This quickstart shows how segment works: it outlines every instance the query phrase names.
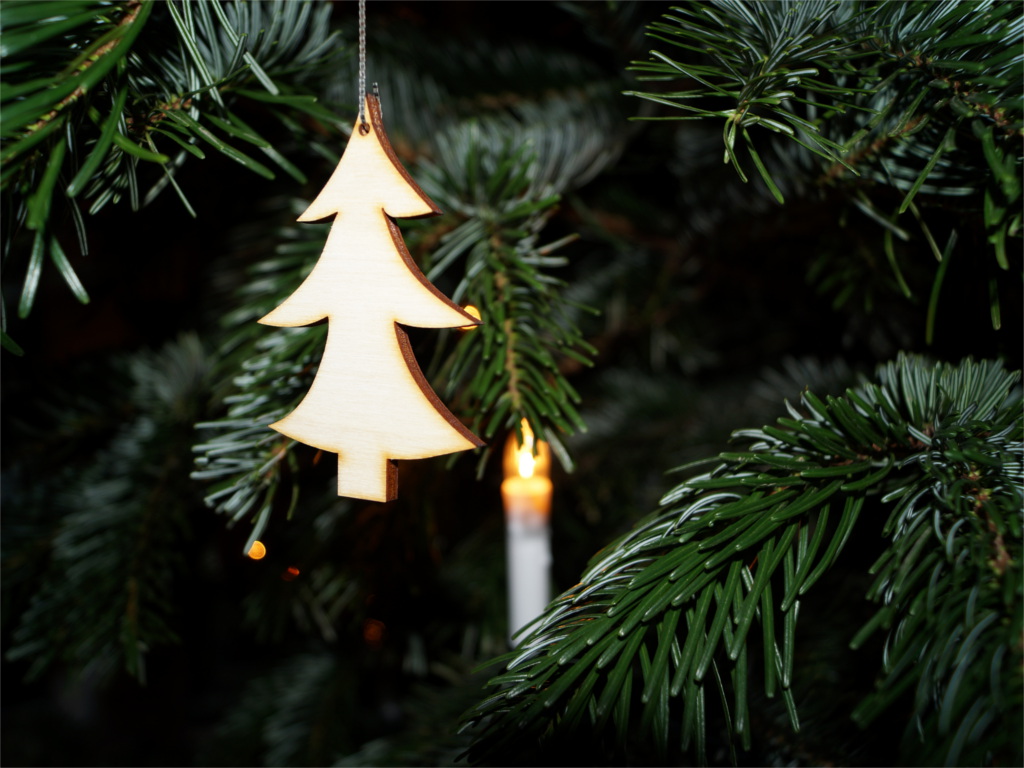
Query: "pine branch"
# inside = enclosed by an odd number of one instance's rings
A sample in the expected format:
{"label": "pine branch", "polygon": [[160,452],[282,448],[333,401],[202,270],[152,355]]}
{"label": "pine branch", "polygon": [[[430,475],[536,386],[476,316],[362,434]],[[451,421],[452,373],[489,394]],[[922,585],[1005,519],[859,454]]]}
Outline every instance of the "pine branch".
{"label": "pine branch", "polygon": [[[1020,195],[1022,173],[1019,144],[1024,132],[1024,115],[1018,86],[1024,71],[1024,56],[1019,52],[1024,33],[1024,15],[1017,4],[986,0],[977,4],[939,3],[881,4],[867,20],[873,33],[870,45],[896,66],[878,91],[875,107],[884,123],[879,126],[890,135],[922,131],[934,133],[928,144],[933,148],[926,165],[899,188],[906,193],[898,211],[903,214],[926,184],[933,194],[968,194],[958,189],[959,167],[966,165],[983,179],[973,187],[983,190],[985,226],[1000,268],[1008,269],[1006,238],[1020,236],[1022,218],[1012,207]],[[937,139],[949,125],[959,128],[956,143],[968,145],[970,152],[958,151],[944,169],[942,162],[955,144]],[[917,135],[914,143],[920,143],[926,136]]]}
{"label": "pine branch", "polygon": [[[237,114],[240,106],[254,105],[274,120],[296,127],[291,115],[308,114],[332,126],[337,117],[301,91],[303,77],[333,51],[337,39],[326,29],[331,7],[325,4],[314,9],[309,3],[279,3],[264,9],[264,4],[179,3],[132,0],[116,3],[80,0],[60,4],[13,1],[5,4],[1,21],[5,31],[0,162],[0,181],[6,213],[5,254],[22,249],[19,233],[28,229],[31,245],[17,313],[24,318],[32,309],[44,263],[49,257],[80,301],[89,298],[60,242],[59,214],[73,218],[81,252],[89,252],[83,208],[92,214],[127,197],[134,210],[149,203],[170,184],[188,211],[196,215],[176,180],[186,158],[204,159],[204,147],[219,152],[265,178],[274,178],[274,171],[238,148],[238,142],[254,145],[275,165],[300,182],[306,180],[301,171]],[[148,192],[141,192],[140,185],[152,165],[160,168]]]}
{"label": "pine branch", "polygon": [[976,391],[963,398],[952,419],[937,420],[923,452],[914,458],[924,472],[916,484],[906,486],[882,533],[894,543],[872,568],[877,577],[867,596],[884,605],[850,643],[856,649],[872,632],[887,631],[886,657],[878,687],[852,714],[862,728],[884,714],[905,690],[915,689],[913,729],[938,736],[918,743],[908,731],[904,750],[924,764],[986,764],[996,755],[1012,755],[1020,745],[1009,729],[992,726],[1006,716],[1011,701],[1021,701],[1024,688],[1019,674],[1002,676],[1021,649],[1011,627],[1020,626],[1021,510],[1024,506],[1021,424],[991,419],[992,403],[983,401],[985,393],[999,391],[998,370],[975,378]]}
{"label": "pine branch", "polygon": [[[839,189],[855,206],[884,228],[884,248],[901,293],[912,295],[893,254],[892,235],[908,240],[910,228],[898,220],[908,211],[939,261],[943,253],[921,212],[928,204],[948,207],[953,201],[965,221],[981,215],[999,269],[1008,270],[1012,260],[1006,243],[1022,234],[1022,218],[1018,209],[1022,173],[1019,143],[1024,132],[1019,84],[1024,68],[1020,47],[1024,25],[1019,5],[990,0],[974,3],[942,2],[873,3],[795,2],[759,3],[726,0],[687,5],[650,26],[649,37],[682,50],[678,60],[655,49],[651,61],[634,63],[643,80],[666,83],[662,90],[630,94],[669,107],[674,114],[652,119],[723,121],[724,158],[746,182],[750,163],[779,204],[792,194],[805,194],[823,185]],[[1000,327],[998,276],[991,277],[993,326]],[[846,279],[836,301],[843,303],[852,290]],[[942,270],[933,271],[933,294],[941,286]],[[886,198],[886,189],[899,195],[895,206]],[[681,79],[685,90],[668,90]]]}
{"label": "pine branch", "polygon": [[[716,692],[732,739],[748,750],[753,736],[748,713],[754,656],[763,656],[761,684],[766,697],[781,696],[795,730],[799,722],[793,697],[796,620],[801,599],[841,555],[870,495],[895,506],[885,531],[892,539],[871,597],[884,594],[890,603],[859,637],[897,614],[904,617],[891,633],[882,689],[857,713],[864,721],[890,710],[904,685],[919,683],[919,718],[938,712],[938,726],[923,733],[931,748],[948,759],[985,750],[992,735],[1020,717],[1019,674],[987,676],[995,659],[1007,670],[1019,667],[1020,652],[1010,630],[1020,597],[1020,581],[1006,574],[1019,567],[1022,423],[1018,377],[990,363],[933,366],[914,358],[904,358],[879,370],[878,381],[821,401],[808,391],[778,426],[735,433],[752,444],[747,451],[724,453],[718,469],[684,482],[663,497],[661,509],[593,559],[576,587],[556,599],[503,661],[507,670],[490,681],[489,694],[467,717],[476,730],[472,761],[514,760],[530,753],[538,760],[562,737],[596,738],[615,760],[633,741],[626,734],[639,722],[638,739],[648,740],[665,760],[674,739],[706,760],[705,701]],[[956,588],[969,594],[979,571],[994,585],[983,605],[972,599],[966,625],[956,604],[933,622],[920,608],[952,597],[935,563],[950,563]],[[956,661],[983,690],[962,686],[947,654],[942,664],[917,665],[920,646],[941,655],[954,639],[971,633]],[[951,561],[952,531],[962,528],[965,554]],[[1009,761],[1019,747],[1000,740],[996,749]],[[984,507],[988,519],[1003,521],[993,530],[977,512]],[[953,716],[962,707],[971,710],[964,725]]]}
{"label": "pine branch", "polygon": [[[124,397],[132,406],[133,417],[111,432],[100,446],[92,445],[85,467],[79,467],[81,454],[65,463],[66,470],[39,484],[47,496],[46,524],[5,559],[6,575],[20,581],[19,569],[30,568],[35,557],[48,558],[29,606],[20,618],[7,657],[11,660],[30,659],[28,677],[36,677],[57,660],[105,679],[120,666],[144,682],[146,651],[177,640],[171,621],[171,589],[184,564],[180,546],[195,499],[179,492],[186,464],[180,451],[189,441],[210,365],[195,337],[185,337],[158,353],[130,358]],[[96,433],[92,418],[78,418],[79,408],[61,414],[61,423],[73,429],[59,434],[62,440],[75,440],[74,429]],[[34,508],[16,493],[10,497],[12,509],[31,517]],[[105,393],[119,379],[107,375]],[[34,559],[22,556],[35,549]],[[108,410],[99,416],[112,417]]]}
{"label": "pine branch", "polygon": [[320,651],[298,654],[255,678],[245,686],[244,693],[223,724],[206,757],[209,764],[241,763],[254,765],[327,764],[337,749],[348,746],[352,724],[340,722],[339,713],[352,711],[356,691],[344,684],[341,661],[331,652]]}
{"label": "pine branch", "polygon": [[579,397],[559,370],[558,363],[565,355],[587,363],[588,346],[569,319],[568,304],[561,294],[564,284],[548,274],[548,269],[565,265],[565,259],[551,254],[571,238],[546,246],[537,245],[537,236],[558,201],[552,179],[536,178],[544,171],[539,157],[525,156],[532,142],[518,140],[493,124],[481,130],[471,123],[453,137],[445,166],[426,168],[425,181],[427,191],[461,219],[435,252],[428,280],[444,274],[455,261],[464,259],[465,274],[452,294],[455,301],[467,301],[480,309],[484,325],[462,336],[442,371],[450,383],[448,392],[460,394],[458,408],[474,415],[473,429],[487,441],[527,419],[535,431],[553,444],[563,462],[569,461],[558,434],[570,434],[583,426],[574,406]]}
{"label": "pine branch", "polygon": [[[732,164],[743,181],[748,180],[736,150],[740,138],[761,177],[779,202],[785,199],[757,151],[748,129],[758,125],[787,138],[832,163],[844,164],[842,147],[821,131],[824,120],[814,117],[820,107],[824,116],[849,110],[861,88],[843,83],[846,75],[856,71],[850,61],[856,56],[859,39],[843,35],[856,19],[856,6],[826,2],[785,2],[755,5],[730,0],[725,2],[675,9],[676,15],[665,15],[666,21],[650,25],[650,36],[694,54],[709,56],[709,64],[676,61],[657,51],[651,52],[656,61],[635,63],[633,69],[644,73],[639,79],[664,81],[685,77],[700,86],[696,89],[663,93],[630,92],[636,96],[682,110],[688,114],[674,119],[724,118],[725,159]],[[724,106],[713,108],[700,106],[706,102],[719,102]]]}

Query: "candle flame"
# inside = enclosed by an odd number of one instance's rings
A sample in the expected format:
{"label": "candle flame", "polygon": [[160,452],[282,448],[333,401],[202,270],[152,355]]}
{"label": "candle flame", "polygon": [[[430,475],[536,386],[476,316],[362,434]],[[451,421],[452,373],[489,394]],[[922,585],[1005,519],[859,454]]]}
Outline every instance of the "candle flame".
{"label": "candle flame", "polygon": [[523,419],[520,425],[520,430],[523,442],[519,445],[514,432],[510,435],[506,446],[504,464],[505,478],[511,477],[532,478],[537,476],[544,477],[549,477],[550,452],[547,444],[543,441],[537,440],[527,421]]}
{"label": "candle flame", "polygon": [[513,431],[509,436],[505,446],[503,460],[504,479],[501,486],[503,503],[507,517],[523,524],[545,525],[550,511],[552,495],[552,483],[550,478],[551,449],[545,441],[537,439],[525,419],[521,422],[519,432]]}
{"label": "candle flame", "polygon": [[534,456],[534,451],[535,441],[533,432],[525,418],[521,423],[521,429],[523,437],[522,445],[517,449],[517,469],[520,477],[528,478],[533,476],[536,468],[536,460]]}

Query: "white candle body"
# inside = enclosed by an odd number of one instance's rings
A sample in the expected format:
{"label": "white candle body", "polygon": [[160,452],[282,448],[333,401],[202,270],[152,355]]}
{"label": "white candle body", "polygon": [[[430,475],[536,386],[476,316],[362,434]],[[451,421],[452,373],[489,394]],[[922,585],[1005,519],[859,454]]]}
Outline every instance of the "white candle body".
{"label": "white candle body", "polygon": [[547,478],[534,477],[530,478],[509,478],[501,485],[506,517],[506,542],[509,630],[510,644],[515,645],[511,638],[514,633],[537,618],[544,610],[551,600],[550,573],[552,559],[548,518],[551,495],[551,482]]}

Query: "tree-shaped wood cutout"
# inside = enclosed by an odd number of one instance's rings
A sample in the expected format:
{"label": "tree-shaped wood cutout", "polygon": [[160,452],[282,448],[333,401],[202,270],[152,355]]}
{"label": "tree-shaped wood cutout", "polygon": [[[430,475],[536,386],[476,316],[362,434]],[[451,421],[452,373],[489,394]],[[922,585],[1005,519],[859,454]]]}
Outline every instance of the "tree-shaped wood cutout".
{"label": "tree-shaped wood cutout", "polygon": [[421,190],[398,160],[383,129],[378,98],[366,95],[366,126],[358,118],[341,160],[324,188],[298,221],[313,221],[336,215],[320,260],[294,293],[258,322],[279,327],[303,326],[327,320],[329,324],[325,351],[311,388],[296,409],[270,427],[302,443],[339,454],[338,495],[386,502],[397,496],[396,460],[432,457],[478,447],[484,444],[453,416],[429,386],[416,361],[407,336],[398,324],[427,328],[460,327],[479,323],[430,284],[411,258],[394,219],[436,215],[441,212]]}

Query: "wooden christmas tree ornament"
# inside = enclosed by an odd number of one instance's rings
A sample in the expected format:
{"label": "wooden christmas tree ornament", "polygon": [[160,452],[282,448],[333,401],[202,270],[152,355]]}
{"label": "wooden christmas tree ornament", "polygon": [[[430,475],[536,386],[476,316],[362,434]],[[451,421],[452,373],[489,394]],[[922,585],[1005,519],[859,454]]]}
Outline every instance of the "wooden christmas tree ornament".
{"label": "wooden christmas tree ornament", "polygon": [[399,324],[427,328],[453,328],[479,324],[479,320],[463,311],[429,283],[412,259],[393,219],[432,216],[441,212],[421,190],[398,160],[383,129],[379,99],[367,94],[365,120],[358,118],[343,156],[325,187],[298,220],[313,221],[335,216],[324,250],[313,270],[292,295],[258,322],[279,327],[305,326],[327,319],[329,326],[325,351],[314,381],[298,407],[270,427],[298,441],[339,455],[338,495],[385,502],[397,496],[396,460],[426,458],[475,448],[484,444],[451,414],[430,387],[416,361],[407,336]]}

